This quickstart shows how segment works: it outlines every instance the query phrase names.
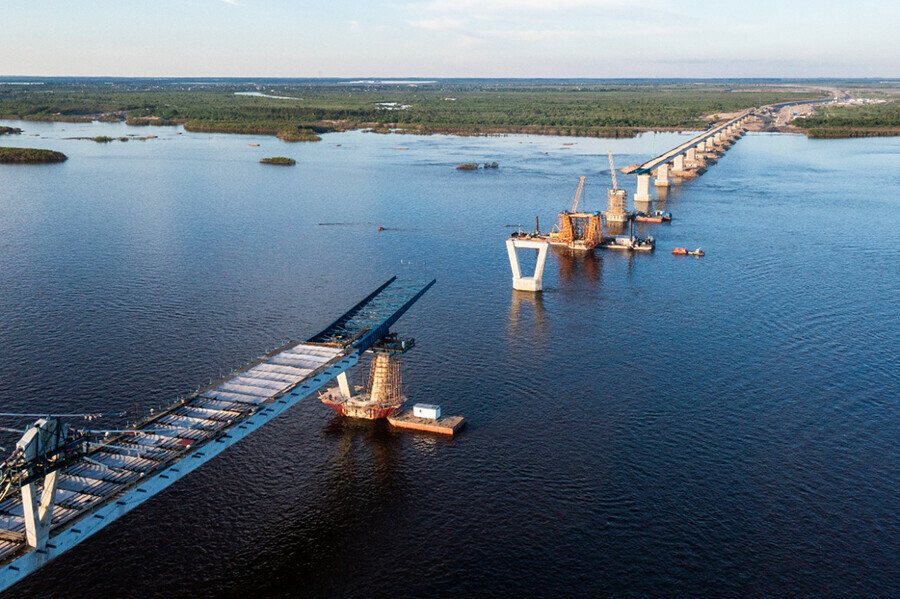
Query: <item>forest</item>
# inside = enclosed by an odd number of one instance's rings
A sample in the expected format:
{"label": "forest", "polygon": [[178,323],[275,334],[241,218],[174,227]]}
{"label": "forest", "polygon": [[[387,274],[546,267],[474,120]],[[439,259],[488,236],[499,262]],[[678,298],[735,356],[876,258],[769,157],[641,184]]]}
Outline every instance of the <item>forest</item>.
{"label": "forest", "polygon": [[225,80],[46,79],[40,85],[0,86],[0,118],[48,121],[124,121],[132,125],[182,125],[190,131],[272,134],[290,141],[315,141],[325,132],[361,129],[377,132],[442,133],[461,135],[516,133],[611,137],[629,137],[646,130],[704,129],[715,115],[770,103],[825,97],[824,92],[762,86],[758,83],[662,81],[446,80],[399,85],[335,80]]}
{"label": "forest", "polygon": [[871,104],[844,106],[826,106],[819,110],[817,115],[796,120],[794,124],[805,131],[808,137],[819,138],[893,136],[900,135],[900,102],[895,101],[884,104]]}

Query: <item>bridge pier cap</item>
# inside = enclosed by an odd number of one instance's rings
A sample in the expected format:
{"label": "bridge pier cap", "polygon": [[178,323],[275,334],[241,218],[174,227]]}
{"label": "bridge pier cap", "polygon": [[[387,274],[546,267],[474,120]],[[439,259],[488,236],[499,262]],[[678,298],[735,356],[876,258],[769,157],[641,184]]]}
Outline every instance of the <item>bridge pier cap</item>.
{"label": "bridge pier cap", "polygon": [[[509,238],[506,243],[512,274],[512,285],[514,290],[534,292],[542,291],[542,277],[549,246],[549,242],[536,240],[524,240]],[[538,251],[537,260],[533,276],[522,276],[517,254],[517,248],[533,249]]]}

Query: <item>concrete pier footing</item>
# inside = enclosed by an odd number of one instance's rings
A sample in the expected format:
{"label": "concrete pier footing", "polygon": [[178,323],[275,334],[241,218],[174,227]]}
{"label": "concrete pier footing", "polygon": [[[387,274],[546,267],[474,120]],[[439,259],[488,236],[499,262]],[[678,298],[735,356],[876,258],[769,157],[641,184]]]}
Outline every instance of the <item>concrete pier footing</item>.
{"label": "concrete pier footing", "polygon": [[[528,291],[535,292],[542,291],[542,276],[549,246],[548,242],[544,241],[509,238],[506,243],[509,258],[512,272],[512,279],[513,289],[521,291]],[[537,260],[534,275],[532,276],[523,277],[520,268],[517,253],[518,248],[534,249],[538,251]]]}
{"label": "concrete pier footing", "polygon": [[669,163],[662,163],[657,169],[656,174],[656,178],[653,184],[657,187],[667,187],[671,186],[671,181],[668,176],[669,172]]}
{"label": "concrete pier footing", "polygon": [[650,194],[650,181],[651,175],[647,174],[637,175],[637,189],[634,198],[634,202],[649,202],[653,199]]}

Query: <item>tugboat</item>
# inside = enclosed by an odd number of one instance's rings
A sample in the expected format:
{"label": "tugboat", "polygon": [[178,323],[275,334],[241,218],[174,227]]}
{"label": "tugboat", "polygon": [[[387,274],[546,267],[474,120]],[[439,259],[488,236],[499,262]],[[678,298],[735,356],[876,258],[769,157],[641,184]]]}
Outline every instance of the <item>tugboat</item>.
{"label": "tugboat", "polygon": [[698,248],[692,251],[687,251],[688,255],[697,256],[705,256],[705,252],[700,248]]}
{"label": "tugboat", "polygon": [[672,218],[671,213],[658,210],[654,210],[648,213],[639,211],[635,213],[634,218],[635,221],[642,222],[656,223],[671,222]]}

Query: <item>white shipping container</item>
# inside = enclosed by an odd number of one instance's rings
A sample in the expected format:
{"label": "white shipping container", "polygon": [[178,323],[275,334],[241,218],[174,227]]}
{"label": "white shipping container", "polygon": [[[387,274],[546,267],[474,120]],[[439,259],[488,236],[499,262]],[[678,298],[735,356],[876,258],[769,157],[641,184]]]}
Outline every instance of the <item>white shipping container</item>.
{"label": "white shipping container", "polygon": [[415,417],[431,419],[439,419],[441,416],[441,408],[439,405],[429,404],[415,404],[413,408],[413,414]]}

